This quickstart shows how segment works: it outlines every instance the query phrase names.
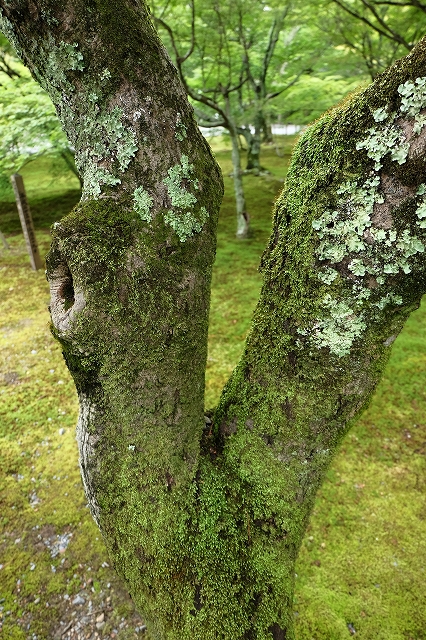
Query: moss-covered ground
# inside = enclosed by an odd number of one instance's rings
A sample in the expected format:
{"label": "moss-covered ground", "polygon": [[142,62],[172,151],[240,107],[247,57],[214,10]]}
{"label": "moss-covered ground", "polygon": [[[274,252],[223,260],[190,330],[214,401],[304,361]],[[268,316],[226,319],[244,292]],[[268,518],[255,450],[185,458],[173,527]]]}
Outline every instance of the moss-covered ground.
{"label": "moss-covered ground", "polygon": [[[81,638],[114,637],[122,639],[140,637],[144,626],[109,563],[102,540],[89,514],[80,481],[74,435],[77,412],[76,395],[58,346],[49,333],[48,290],[43,271],[31,272],[10,190],[0,193],[0,230],[5,234],[11,250],[0,249],[0,616],[2,637],[8,640],[66,638],[81,620]],[[389,364],[370,407],[346,439],[320,492],[298,562],[295,611],[297,640],[342,640],[355,634],[361,640],[422,640],[426,638],[426,390],[426,309],[416,311],[395,343]],[[206,385],[206,406],[212,408],[241,351],[260,286],[257,264],[269,233],[272,203],[281,187],[293,138],[283,139],[280,158],[272,147],[265,147],[262,163],[273,173],[263,176],[244,177],[252,228],[251,237],[245,241],[235,240],[230,151],[225,141],[216,139],[211,142],[225,175],[226,192],[221,213],[213,285],[209,352]],[[42,255],[48,251],[50,223],[66,214],[78,197],[78,184],[74,177],[50,179],[44,160],[22,170]]]}

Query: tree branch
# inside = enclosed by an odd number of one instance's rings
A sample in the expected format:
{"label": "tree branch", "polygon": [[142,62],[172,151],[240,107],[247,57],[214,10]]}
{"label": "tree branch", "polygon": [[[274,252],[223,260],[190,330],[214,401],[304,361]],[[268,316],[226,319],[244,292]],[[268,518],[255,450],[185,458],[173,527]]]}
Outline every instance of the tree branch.
{"label": "tree branch", "polygon": [[265,92],[265,84],[268,71],[275,49],[277,43],[285,20],[290,10],[291,5],[289,3],[274,19],[268,37],[268,42],[262,65],[262,70],[260,78],[260,82],[263,95]]}
{"label": "tree branch", "polygon": [[403,37],[388,26],[375,9],[367,0],[361,0],[362,4],[371,12],[382,27],[390,33],[395,41],[403,45],[408,51],[413,47],[409,45]]}
{"label": "tree branch", "polygon": [[393,31],[388,29],[387,26],[385,31],[379,27],[369,20],[362,15],[356,12],[351,9],[345,4],[339,0],[331,0],[336,4],[342,8],[343,10],[357,19],[363,22],[378,33],[389,39],[393,40],[404,46],[410,51],[411,47],[399,34],[394,35]]}
{"label": "tree branch", "polygon": [[194,0],[190,0],[191,14],[191,43],[189,48],[187,52],[184,56],[180,58],[180,63],[184,62],[190,57],[194,50],[195,42],[195,11]]}
{"label": "tree branch", "polygon": [[163,20],[159,18],[155,18],[155,21],[163,27],[167,32],[169,36],[175,56],[175,60],[180,79],[184,87],[186,92],[192,99],[205,105],[212,109],[221,115],[223,119],[226,123],[227,119],[225,112],[216,101],[210,99],[205,92],[199,93],[193,90],[187,82],[182,66],[184,61],[189,57],[180,56],[173,31],[169,25]]}
{"label": "tree branch", "polygon": [[292,81],[291,81],[285,86],[279,90],[269,94],[265,97],[265,101],[268,101],[276,97],[286,91],[290,88],[299,80],[300,76],[307,72],[306,68],[305,70],[300,71]]}
{"label": "tree branch", "polygon": [[404,7],[411,6],[417,8],[426,13],[426,5],[425,5],[421,3],[416,0],[413,0],[405,2],[398,2],[390,0],[375,0],[374,4],[379,5],[386,5]]}

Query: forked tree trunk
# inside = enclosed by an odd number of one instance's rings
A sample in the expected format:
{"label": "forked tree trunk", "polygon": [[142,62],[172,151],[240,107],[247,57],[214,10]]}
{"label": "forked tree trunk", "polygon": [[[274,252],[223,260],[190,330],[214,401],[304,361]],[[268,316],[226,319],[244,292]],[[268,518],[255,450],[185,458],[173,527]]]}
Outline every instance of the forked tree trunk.
{"label": "forked tree trunk", "polygon": [[78,0],[1,0],[4,30],[40,82],[51,94],[74,149],[84,181],[83,201],[56,227],[48,261],[52,320],[81,399],[78,432],[82,474],[92,513],[99,525],[114,563],[147,621],[152,638],[163,640],[291,640],[294,565],[317,489],[338,446],[353,421],[367,403],[387,361],[391,344],[425,291],[426,195],[425,163],[426,51],[425,40],[368,88],[315,123],[300,140],[289,171],[286,187],[276,206],[271,240],[262,260],[264,283],[243,357],[226,386],[209,430],[204,429],[203,395],[210,274],[214,256],[216,219],[222,188],[218,170],[192,119],[192,112],[144,7],[132,0],[109,3]]}

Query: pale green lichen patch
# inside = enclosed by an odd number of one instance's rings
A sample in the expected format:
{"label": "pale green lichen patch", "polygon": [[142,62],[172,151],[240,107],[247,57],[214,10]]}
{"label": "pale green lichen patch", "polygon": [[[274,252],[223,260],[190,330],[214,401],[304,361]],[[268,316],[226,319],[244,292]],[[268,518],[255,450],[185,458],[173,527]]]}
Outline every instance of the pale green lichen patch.
{"label": "pale green lichen patch", "polygon": [[318,278],[323,282],[326,284],[331,284],[338,276],[339,275],[337,271],[329,267],[326,267],[325,269],[318,273]]}
{"label": "pale green lichen patch", "polygon": [[185,242],[186,239],[195,233],[199,233],[202,229],[209,216],[209,214],[205,207],[201,207],[197,219],[192,212],[186,212],[177,217],[175,215],[172,211],[168,211],[164,216],[164,220],[177,234],[181,242]]}
{"label": "pale green lichen patch", "polygon": [[153,203],[153,199],[143,187],[139,187],[133,192],[134,200],[134,210],[139,214],[140,218],[144,221],[150,222],[152,218],[151,209]]}
{"label": "pale green lichen patch", "polygon": [[[354,340],[360,337],[367,325],[364,319],[367,300],[370,309],[381,311],[389,305],[403,305],[403,297],[392,293],[380,294],[380,290],[375,293],[374,300],[370,300],[371,286],[380,287],[387,283],[387,279],[401,272],[412,273],[415,257],[425,251],[425,244],[408,227],[401,229],[389,228],[389,221],[385,224],[373,216],[375,207],[385,204],[379,173],[386,156],[401,165],[406,162],[410,147],[410,142],[398,120],[402,114],[414,119],[413,132],[418,135],[424,124],[420,111],[426,107],[426,78],[418,78],[414,83],[410,81],[400,85],[397,90],[402,97],[399,112],[390,113],[386,107],[377,108],[372,114],[377,125],[368,130],[368,136],[355,146],[358,151],[365,150],[368,158],[374,161],[374,171],[369,172],[368,177],[344,182],[337,190],[338,199],[333,209],[326,209],[323,214],[311,223],[320,240],[316,253],[320,263],[327,263],[319,270],[317,278],[324,284],[334,286],[337,282],[341,282],[340,298],[336,299],[328,294],[323,299],[323,313],[308,330],[302,328],[299,333],[310,336],[310,341],[318,347],[326,346],[338,357],[348,354]],[[426,228],[426,185],[420,184],[414,197],[407,195],[406,199],[415,198],[416,225],[421,229]]]}
{"label": "pale green lichen patch", "polygon": [[372,115],[373,115],[375,122],[381,122],[387,119],[388,115],[387,109],[382,107],[375,110]]}
{"label": "pale green lichen patch", "polygon": [[398,88],[398,93],[402,96],[400,110],[410,116],[417,117],[421,110],[426,107],[426,77],[418,77],[414,82],[408,81],[402,84]]}
{"label": "pale green lichen patch", "polygon": [[100,71],[86,88],[79,87],[79,100],[85,104],[83,109],[75,109],[70,106],[76,98],[76,88],[74,84],[74,74],[85,69],[83,53],[79,51],[77,43],[56,42],[50,33],[43,45],[46,60],[44,73],[34,69],[39,80],[57,105],[60,118],[72,144],[75,148],[75,163],[84,183],[83,198],[97,198],[102,192],[102,186],[113,186],[121,183],[121,175],[128,167],[139,147],[134,129],[125,125],[123,110],[117,106],[111,108],[98,106],[98,102],[102,102],[105,97],[105,81],[111,78],[111,73],[107,67]]}
{"label": "pale green lichen patch", "polygon": [[369,128],[369,136],[364,140],[360,142],[356,145],[357,150],[365,149],[369,158],[375,160],[375,170],[380,169],[382,165],[381,161],[387,153],[391,153],[391,160],[397,160],[401,165],[407,157],[409,145],[404,142],[404,134],[397,126],[389,125],[388,127]]}
{"label": "pale green lichen patch", "polygon": [[182,155],[181,160],[181,164],[175,165],[168,170],[168,177],[164,179],[164,183],[167,187],[169,196],[172,204],[174,207],[183,208],[188,207],[197,202],[197,199],[194,194],[190,193],[185,186],[182,186],[182,182],[185,180],[187,184],[195,189],[198,189],[198,182],[192,178],[193,171],[194,167],[189,162],[187,155]]}
{"label": "pale green lichen patch", "polygon": [[[84,164],[84,169],[82,173],[84,177],[84,196],[88,197],[89,196],[95,197],[101,194],[101,185],[105,185],[112,186],[120,184],[121,180],[115,176],[104,167],[100,166],[90,158],[87,158]],[[77,168],[81,164],[76,161],[76,162]]]}
{"label": "pale green lichen patch", "polygon": [[74,92],[74,86],[68,77],[67,72],[84,71],[83,54],[78,49],[78,43],[68,43],[61,41],[58,46],[50,33],[44,45],[46,64],[46,70],[45,74],[37,73],[38,79],[41,84],[51,95],[56,100],[61,101],[64,89],[70,92]]}
{"label": "pale green lichen patch", "polygon": [[[373,225],[373,212],[375,203],[382,204],[384,200],[379,191],[380,178],[376,177],[367,179],[361,186],[356,181],[343,184],[338,191],[341,195],[335,211],[327,211],[319,218],[313,221],[312,225],[321,240],[317,249],[318,260],[329,263],[318,271],[318,277],[324,284],[332,284],[338,279],[349,279],[331,267],[347,260],[347,269],[355,278],[350,279],[345,290],[346,299],[330,301],[328,293],[323,302],[325,314],[316,321],[310,332],[312,342],[319,347],[328,346],[331,353],[340,356],[347,354],[354,339],[360,336],[366,326],[361,311],[371,294],[367,281],[372,276],[378,285],[385,285],[387,276],[401,272],[410,273],[413,268],[409,260],[425,250],[424,243],[407,229],[399,233],[394,229],[385,229]],[[400,305],[404,302],[400,296],[383,296],[376,305],[381,310],[388,304]],[[426,204],[422,203],[416,211],[418,218],[426,217]],[[345,335],[341,331],[342,326],[346,326]]]}
{"label": "pale green lichen patch", "polygon": [[182,155],[180,164],[175,165],[168,170],[168,176],[164,180],[171,203],[174,208],[167,211],[164,215],[164,220],[177,234],[182,243],[190,236],[201,231],[209,215],[205,207],[201,206],[196,214],[193,207],[197,204],[197,197],[189,189],[196,191],[199,189],[198,180],[193,178],[194,168],[186,155]]}
{"label": "pale green lichen patch", "polygon": [[110,111],[102,114],[96,125],[103,128],[107,136],[108,144],[101,148],[98,145],[97,153],[104,157],[106,152],[107,146],[114,153],[119,164],[119,168],[122,172],[128,167],[138,148],[137,142],[135,134],[132,130],[125,127],[122,121],[123,112],[119,107],[115,107]]}
{"label": "pale green lichen patch", "polygon": [[357,150],[365,149],[369,158],[375,160],[375,171],[379,170],[382,166],[382,161],[389,152],[392,159],[402,165],[406,160],[410,146],[402,129],[397,122],[397,118],[402,114],[414,117],[413,133],[418,135],[426,123],[426,116],[419,113],[426,107],[426,77],[419,77],[414,82],[408,81],[398,86],[398,92],[402,97],[399,112],[388,113],[387,109],[383,107],[376,110],[372,114],[375,121],[379,126],[370,128],[368,137],[356,145]]}
{"label": "pale green lichen patch", "polygon": [[71,70],[75,70],[84,71],[83,55],[78,49],[78,43],[69,44],[61,41],[55,55],[56,57],[58,66],[62,66],[62,68]]}
{"label": "pale green lichen patch", "polygon": [[100,77],[100,79],[103,81],[107,80],[111,78],[111,73],[107,67],[101,72]]}
{"label": "pale green lichen patch", "polygon": [[180,113],[177,114],[177,115],[175,131],[175,138],[180,141],[183,141],[187,136],[187,129],[184,123],[182,122]]}
{"label": "pale green lichen patch", "polygon": [[[328,293],[323,300],[324,307],[329,310],[329,315],[320,320],[315,324],[311,333],[311,342],[318,348],[328,347],[330,352],[340,357],[347,355],[350,351],[353,341],[361,335],[367,326],[365,322],[363,312],[357,315],[353,308],[349,307],[346,302],[335,299]],[[306,335],[306,331],[300,329],[299,334]]]}
{"label": "pale green lichen patch", "polygon": [[[94,101],[93,105],[85,117],[81,129],[81,135],[84,135],[87,142],[80,153],[76,155],[76,163],[84,179],[83,198],[100,196],[102,185],[115,185],[121,182],[119,175],[127,169],[138,148],[136,136],[133,130],[126,128],[122,121],[123,112],[118,106],[109,111],[100,112]],[[106,160],[110,163],[111,169],[107,169],[103,164]]]}

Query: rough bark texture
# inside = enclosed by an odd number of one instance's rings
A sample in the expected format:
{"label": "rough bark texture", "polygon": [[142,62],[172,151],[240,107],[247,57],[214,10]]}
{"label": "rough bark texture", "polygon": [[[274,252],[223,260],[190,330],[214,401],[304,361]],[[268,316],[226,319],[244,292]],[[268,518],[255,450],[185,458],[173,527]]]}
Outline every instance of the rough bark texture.
{"label": "rough bark texture", "polygon": [[83,480],[91,507],[117,568],[145,617],[153,638],[172,640],[291,640],[294,564],[315,496],[332,456],[354,419],[367,404],[389,356],[390,346],[425,290],[426,198],[425,154],[426,144],[426,41],[364,91],[320,119],[302,137],[295,152],[285,188],[275,208],[272,238],[262,260],[264,284],[242,359],[225,388],[211,426],[203,430],[203,390],[210,274],[214,251],[214,230],[222,188],[218,170],[198,133],[181,86],[141,4],[126,0],[111,6],[106,2],[1,0],[3,28],[36,76],[50,92],[72,143],[85,182],[82,203],[56,227],[47,270],[52,289],[52,321],[82,402],[78,430]]}

